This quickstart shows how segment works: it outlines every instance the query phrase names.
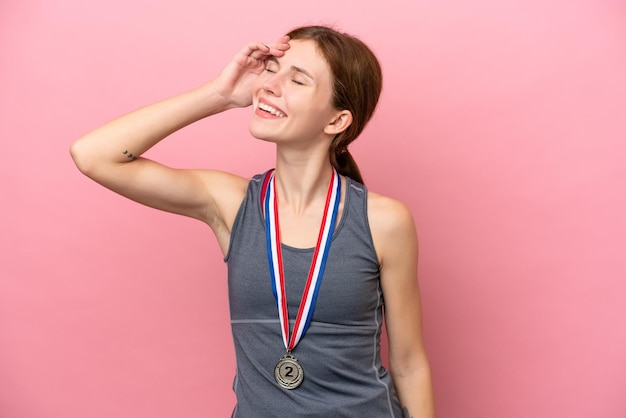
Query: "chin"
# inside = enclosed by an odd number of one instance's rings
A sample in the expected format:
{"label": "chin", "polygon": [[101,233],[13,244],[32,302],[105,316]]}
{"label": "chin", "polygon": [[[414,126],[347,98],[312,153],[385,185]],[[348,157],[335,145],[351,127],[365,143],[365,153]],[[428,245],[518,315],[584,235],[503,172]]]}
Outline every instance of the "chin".
{"label": "chin", "polygon": [[268,135],[264,133],[257,132],[251,129],[250,128],[250,133],[254,138],[262,141],[267,142],[275,143],[276,141],[272,139],[271,135]]}
{"label": "chin", "polygon": [[268,129],[266,127],[262,127],[256,126],[253,122],[249,127],[249,131],[252,136],[257,139],[260,140],[273,143],[277,142],[275,133],[275,129],[268,133]]}

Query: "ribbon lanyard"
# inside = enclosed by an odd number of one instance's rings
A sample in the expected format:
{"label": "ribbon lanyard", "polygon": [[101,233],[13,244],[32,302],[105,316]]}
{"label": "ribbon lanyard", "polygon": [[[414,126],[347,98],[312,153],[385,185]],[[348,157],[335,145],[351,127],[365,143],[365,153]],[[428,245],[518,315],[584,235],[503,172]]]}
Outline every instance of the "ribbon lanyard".
{"label": "ribbon lanyard", "polygon": [[276,191],[274,172],[270,174],[264,183],[261,197],[263,204],[266,226],[266,239],[270,277],[272,282],[272,288],[277,304],[283,340],[287,352],[293,350],[305,333],[310,323],[323,275],[336,222],[341,192],[341,179],[334,168],[329,184],[324,211],[317,242],[292,333],[290,338],[290,332],[282,254],[280,239],[280,232],[278,214],[278,202]]}

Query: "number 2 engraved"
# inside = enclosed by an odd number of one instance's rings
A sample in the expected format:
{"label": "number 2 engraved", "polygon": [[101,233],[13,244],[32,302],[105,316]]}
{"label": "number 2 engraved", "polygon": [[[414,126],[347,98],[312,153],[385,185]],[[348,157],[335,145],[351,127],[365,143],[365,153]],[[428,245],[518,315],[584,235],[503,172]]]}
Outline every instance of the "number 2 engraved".
{"label": "number 2 engraved", "polygon": [[285,354],[277,364],[274,370],[274,376],[277,383],[284,388],[290,390],[299,387],[303,380],[303,371],[296,359],[292,356]]}

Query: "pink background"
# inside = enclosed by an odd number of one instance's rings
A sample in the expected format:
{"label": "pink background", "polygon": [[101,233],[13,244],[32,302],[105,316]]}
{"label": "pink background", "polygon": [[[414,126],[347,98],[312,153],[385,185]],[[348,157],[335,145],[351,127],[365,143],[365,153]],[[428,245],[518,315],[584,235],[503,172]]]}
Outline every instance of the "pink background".
{"label": "pink background", "polygon": [[[406,201],[416,217],[421,243],[420,277],[424,303],[425,335],[432,365],[439,418],[595,417],[626,417],[626,255],[626,75],[626,7],[622,1],[596,0],[361,1],[257,2],[162,1],[2,0],[0,7],[0,233],[0,414],[1,418],[228,417],[235,401],[231,389],[234,365],[228,317],[225,268],[210,230],[198,222],[140,207],[90,182],[74,168],[67,147],[82,133],[126,111],[195,86],[211,78],[242,45],[252,40],[270,40],[303,23],[332,23],[363,38],[378,53],[387,79],[377,116],[353,149],[371,189]],[[272,165],[272,148],[249,138],[247,109],[227,113],[187,128],[148,155],[178,167],[216,167],[249,176]]]}

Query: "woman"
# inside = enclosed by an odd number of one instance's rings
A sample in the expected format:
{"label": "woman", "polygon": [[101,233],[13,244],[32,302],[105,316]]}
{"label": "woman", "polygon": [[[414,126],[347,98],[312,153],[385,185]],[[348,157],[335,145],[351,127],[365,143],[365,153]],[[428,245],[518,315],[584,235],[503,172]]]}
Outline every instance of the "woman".
{"label": "woman", "polygon": [[[273,44],[253,43],[242,49],[215,79],[199,88],[132,112],[85,135],[72,145],[71,153],[79,169],[100,184],[142,204],[199,219],[211,227],[228,264],[230,311],[238,366],[234,387],[238,402],[233,417],[333,416],[376,417],[434,417],[430,372],[422,340],[420,302],[417,280],[417,241],[412,215],[402,203],[367,191],[346,146],[358,136],[374,111],[382,87],[381,69],[374,55],[360,40],[326,27],[315,26],[296,29]],[[139,156],[170,134],[198,120],[235,107],[254,107],[249,130],[254,137],[276,144],[276,168],[251,179],[213,170],[175,170]],[[381,364],[379,347],[383,299],[389,346],[390,376]]]}

